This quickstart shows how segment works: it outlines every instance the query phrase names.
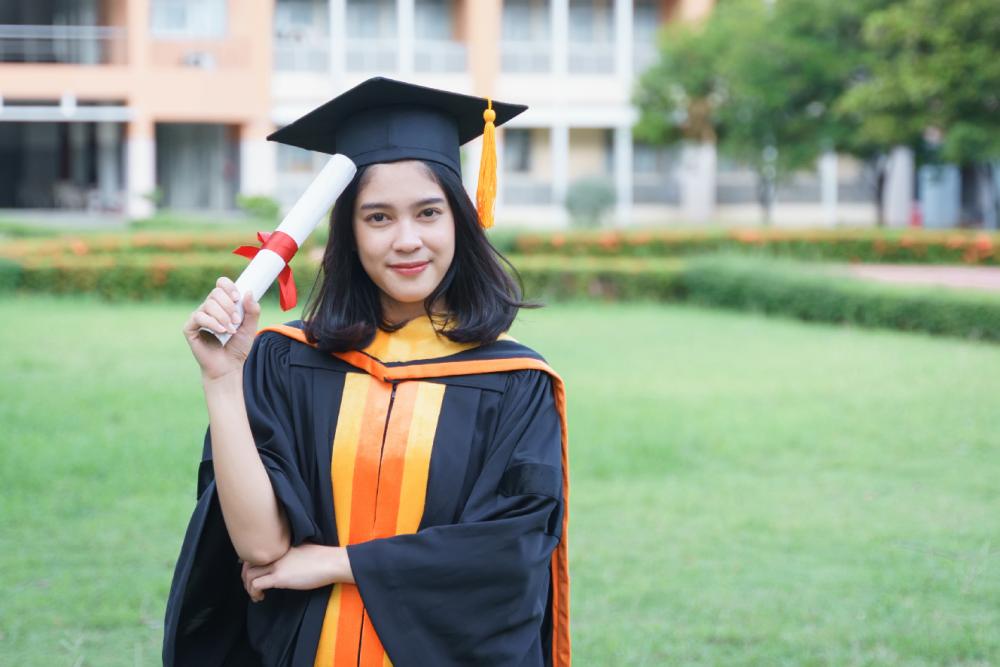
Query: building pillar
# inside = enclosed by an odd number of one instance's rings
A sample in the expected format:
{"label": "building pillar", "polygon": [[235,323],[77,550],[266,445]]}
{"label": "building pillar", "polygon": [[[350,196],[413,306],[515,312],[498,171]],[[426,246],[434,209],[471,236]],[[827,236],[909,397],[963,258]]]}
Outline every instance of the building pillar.
{"label": "building pillar", "polygon": [[126,3],[126,39],[127,63],[133,72],[141,72],[145,70],[149,46],[150,24],[150,2],[130,1]]}
{"label": "building pillar", "polygon": [[346,0],[328,0],[329,59],[330,77],[334,96],[338,94],[346,88],[346,56],[347,50],[346,43],[347,39],[346,30]]}
{"label": "building pillar", "polygon": [[631,223],[633,186],[633,144],[632,129],[630,125],[622,125],[614,128],[614,175],[616,195],[616,221],[618,226],[626,226]]}
{"label": "building pillar", "polygon": [[553,205],[562,210],[565,206],[569,177],[569,125],[561,124],[550,127],[551,160],[552,164],[552,189]]}
{"label": "building pillar", "polygon": [[633,73],[633,15],[632,0],[615,0],[614,10],[615,14],[615,39],[616,53],[615,64],[616,76],[619,81],[625,82],[630,90]]}
{"label": "building pillar", "polygon": [[569,14],[569,0],[551,0],[550,9],[550,22],[552,34],[552,75],[557,78],[565,77],[568,73]]}
{"label": "building pillar", "polygon": [[100,196],[101,207],[106,210],[118,210],[122,204],[119,186],[120,180],[119,157],[119,124],[108,122],[102,122],[97,124],[97,143],[98,147],[97,164],[97,179]]}
{"label": "building pillar", "polygon": [[469,60],[469,67],[472,77],[473,93],[482,97],[492,96],[496,90],[496,82],[500,68],[500,52],[502,17],[502,0],[471,0],[464,3],[464,31]]}
{"label": "building pillar", "polygon": [[910,221],[914,196],[914,155],[912,150],[904,146],[896,146],[890,153],[887,165],[883,195],[883,213],[886,226],[907,226]]}
{"label": "building pillar", "polygon": [[819,171],[821,190],[821,202],[823,213],[823,220],[826,225],[831,227],[836,226],[838,219],[838,157],[835,151],[827,150],[821,156],[819,162]]}
{"label": "building pillar", "polygon": [[267,141],[266,137],[272,129],[270,122],[256,121],[240,125],[240,173],[239,190],[240,194],[251,196],[273,196],[275,191],[276,175],[277,144]]}
{"label": "building pillar", "polygon": [[399,50],[398,55],[398,70],[401,75],[412,75],[414,68],[415,30],[415,0],[396,0],[398,36],[397,42]]}
{"label": "building pillar", "polygon": [[715,212],[716,194],[716,176],[717,158],[716,145],[712,142],[693,143],[687,141],[682,147],[679,178],[681,211],[685,221],[701,223],[710,221]]}
{"label": "building pillar", "polygon": [[155,207],[150,198],[156,186],[156,154],[154,124],[149,117],[137,118],[128,123],[126,145],[126,191],[127,195],[126,214],[131,218],[146,218],[154,213]]}

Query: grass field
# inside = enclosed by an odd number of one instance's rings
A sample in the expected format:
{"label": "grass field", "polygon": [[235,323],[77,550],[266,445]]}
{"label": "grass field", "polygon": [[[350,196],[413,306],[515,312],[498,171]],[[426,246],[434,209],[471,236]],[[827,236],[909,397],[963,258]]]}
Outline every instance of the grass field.
{"label": "grass field", "polygon": [[[574,655],[576,665],[1000,665],[1000,346],[889,332],[862,331],[685,307],[556,305],[524,314],[512,334],[542,352],[567,381],[571,435],[571,554]],[[0,665],[151,665],[159,663],[160,625],[172,567],[193,501],[196,469],[206,417],[196,369],[179,329],[194,304],[109,305],[82,299],[4,297],[0,299],[0,427],[3,463],[0,467]],[[293,318],[272,308],[265,324]]]}

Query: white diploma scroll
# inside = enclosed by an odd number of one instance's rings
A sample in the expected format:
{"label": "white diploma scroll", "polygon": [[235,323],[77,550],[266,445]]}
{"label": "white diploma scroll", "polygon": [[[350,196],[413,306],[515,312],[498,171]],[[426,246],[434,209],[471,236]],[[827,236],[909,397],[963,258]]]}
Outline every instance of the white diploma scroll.
{"label": "white diploma scroll", "polygon": [[[325,165],[303,194],[293,206],[276,229],[290,236],[300,248],[353,178],[357,170],[356,165],[344,155],[336,154]],[[240,298],[236,305],[238,317],[241,323],[243,318],[242,300],[247,291],[252,292],[254,301],[258,302],[285,267],[285,262],[280,255],[268,249],[261,249],[252,259],[235,282]],[[218,333],[202,326],[201,330],[214,334],[224,346],[230,338],[230,333]]]}

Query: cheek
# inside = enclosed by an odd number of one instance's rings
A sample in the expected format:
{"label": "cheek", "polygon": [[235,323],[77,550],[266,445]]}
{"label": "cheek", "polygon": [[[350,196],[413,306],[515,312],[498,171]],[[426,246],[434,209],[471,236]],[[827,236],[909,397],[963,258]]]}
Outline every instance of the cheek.
{"label": "cheek", "polygon": [[435,251],[438,255],[449,259],[453,256],[455,242],[454,225],[452,221],[445,221],[441,220],[442,224],[436,227],[427,240],[428,244],[432,246]]}
{"label": "cheek", "polygon": [[369,229],[363,226],[359,226],[355,228],[355,236],[358,254],[364,263],[369,264],[379,259],[384,252],[381,246],[379,235],[375,234]]}

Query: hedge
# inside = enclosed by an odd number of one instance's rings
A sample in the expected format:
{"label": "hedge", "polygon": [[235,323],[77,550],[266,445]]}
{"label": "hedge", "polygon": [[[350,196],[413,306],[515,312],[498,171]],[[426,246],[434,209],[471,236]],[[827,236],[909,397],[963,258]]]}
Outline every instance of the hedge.
{"label": "hedge", "polygon": [[962,230],[877,229],[813,229],[809,230],[745,228],[692,230],[658,228],[540,233],[524,233],[515,238],[515,251],[519,254],[586,256],[678,257],[710,252],[727,251],[819,261],[932,263],[1000,264],[1000,234]]}
{"label": "hedge", "polygon": [[[244,232],[216,231],[209,233],[145,232],[118,234],[71,235],[38,239],[22,239],[4,243],[0,251],[0,255],[10,258],[73,257],[154,253],[170,253],[183,254],[212,252],[218,254],[230,253],[239,245],[261,245],[255,235]],[[311,237],[304,245],[304,249],[316,247]]]}
{"label": "hedge", "polygon": [[[7,290],[16,287],[27,291],[59,293],[96,293],[109,300],[166,298],[199,299],[204,297],[220,275],[237,276],[248,263],[240,256],[215,253],[191,253],[183,255],[156,253],[139,253],[116,255],[104,254],[62,257],[33,257],[22,261],[20,266],[7,262],[18,271],[6,285]],[[627,300],[641,298],[668,299],[675,297],[677,276],[680,266],[675,260],[587,259],[520,257],[512,256],[530,298],[556,299],[597,297],[612,300]],[[291,264],[300,294],[311,287],[318,272],[318,263],[299,255]],[[0,276],[0,289],[5,284]]]}
{"label": "hedge", "polygon": [[694,303],[795,317],[802,320],[841,323],[989,340],[1000,340],[1000,295],[990,292],[939,287],[915,287],[874,282],[833,273],[830,269],[817,271],[813,265],[784,261],[765,261],[745,257],[719,256],[702,258],[688,262],[681,273],[680,288],[684,299]]}
{"label": "hedge", "polygon": [[[216,280],[221,274],[236,278],[248,262],[240,256],[215,253],[177,255],[149,253],[130,255],[97,255],[76,257],[30,258],[22,262],[16,288],[27,291],[63,294],[82,293],[95,293],[109,300],[202,299],[214,286]],[[300,291],[306,289],[314,282],[318,265],[301,258],[292,261],[293,274]]]}
{"label": "hedge", "polygon": [[[535,256],[508,256],[521,274],[528,300],[554,301],[570,299],[689,301],[694,303],[796,317],[805,320],[908,330],[1000,341],[1000,296],[992,293],[944,288],[908,287],[868,281],[844,275],[831,275],[829,269],[809,263],[731,255],[700,256],[683,259],[661,258]],[[0,289],[58,293],[95,293],[107,299],[174,299],[199,300],[205,296],[220,275],[238,276],[247,262],[239,256],[215,252],[178,254],[141,252],[130,254],[87,254],[75,256],[39,256],[17,261],[0,259]],[[307,256],[299,256],[291,263],[300,295],[300,303],[304,303],[317,275],[319,263]],[[267,300],[276,301],[277,289],[270,289]]]}

